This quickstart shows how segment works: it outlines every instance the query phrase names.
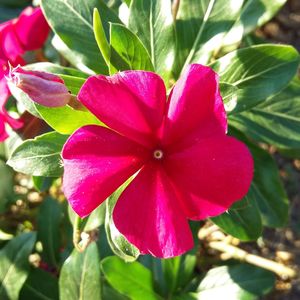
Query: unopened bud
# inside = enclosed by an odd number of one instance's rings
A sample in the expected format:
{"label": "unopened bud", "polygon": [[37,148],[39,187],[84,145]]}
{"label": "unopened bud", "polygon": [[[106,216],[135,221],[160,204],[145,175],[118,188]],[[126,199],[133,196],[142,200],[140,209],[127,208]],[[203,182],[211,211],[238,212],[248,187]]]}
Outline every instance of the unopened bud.
{"label": "unopened bud", "polygon": [[61,107],[66,105],[70,100],[72,96],[69,92],[63,81],[59,76],[49,73],[38,71],[25,70],[19,66],[18,67],[11,69],[7,80],[12,83],[19,88],[24,92],[35,102],[41,105],[48,107]]}

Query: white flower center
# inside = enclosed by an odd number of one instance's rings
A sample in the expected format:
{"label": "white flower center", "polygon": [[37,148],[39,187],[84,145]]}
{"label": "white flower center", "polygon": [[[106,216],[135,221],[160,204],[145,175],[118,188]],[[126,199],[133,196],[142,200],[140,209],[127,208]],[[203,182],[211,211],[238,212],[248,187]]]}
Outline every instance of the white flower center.
{"label": "white flower center", "polygon": [[163,158],[164,154],[162,150],[158,149],[153,152],[153,157],[158,160],[161,160]]}

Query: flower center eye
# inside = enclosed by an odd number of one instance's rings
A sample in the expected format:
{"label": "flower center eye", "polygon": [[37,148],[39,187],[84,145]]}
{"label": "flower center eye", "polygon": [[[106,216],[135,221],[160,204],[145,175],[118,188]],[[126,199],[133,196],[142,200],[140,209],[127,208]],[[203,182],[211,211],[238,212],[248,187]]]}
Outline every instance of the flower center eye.
{"label": "flower center eye", "polygon": [[164,155],[163,151],[159,149],[155,150],[154,149],[153,156],[154,158],[158,160],[162,159]]}

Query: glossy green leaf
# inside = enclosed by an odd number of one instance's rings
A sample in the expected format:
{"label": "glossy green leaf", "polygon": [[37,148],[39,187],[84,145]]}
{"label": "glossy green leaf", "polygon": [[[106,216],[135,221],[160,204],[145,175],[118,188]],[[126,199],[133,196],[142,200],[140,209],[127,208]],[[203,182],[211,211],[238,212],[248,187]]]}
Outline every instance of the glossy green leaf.
{"label": "glossy green leaf", "polygon": [[39,112],[41,117],[56,131],[61,134],[72,134],[76,130],[81,127],[87,125],[102,125],[102,123],[93,115],[88,111],[76,110],[69,106],[60,107],[54,108],[50,108],[35,104],[36,107]]}
{"label": "glossy green leaf", "polygon": [[262,218],[263,224],[270,227],[281,227],[285,225],[288,219],[289,202],[281,181],[279,176],[279,172],[275,162],[271,156],[265,151],[261,149],[252,147],[251,149],[256,167],[254,180],[252,186]]}
{"label": "glossy green leaf", "polygon": [[67,50],[62,53],[74,65],[79,69],[89,73],[97,72],[98,73],[107,74],[108,70],[103,58],[100,53],[94,37],[93,28],[93,9],[97,8],[100,12],[107,35],[108,35],[108,22],[120,22],[117,16],[106,5],[102,0],[92,0],[83,2],[80,0],[42,0],[41,3],[44,13],[50,25],[54,31],[60,38]]}
{"label": "glossy green leaf", "polygon": [[19,293],[28,275],[30,266],[29,265],[29,256],[34,246],[36,238],[36,233],[24,233],[13,239],[0,251],[0,299],[7,300],[19,300]]}
{"label": "glossy green leaf", "polygon": [[204,277],[199,286],[197,293],[197,299],[222,299],[225,295],[227,299],[234,300],[254,300],[270,292],[274,286],[275,282],[275,278],[274,274],[266,270],[247,264],[237,264],[239,265],[217,267],[210,270]]}
{"label": "glossy green leaf", "polygon": [[176,257],[162,260],[162,263],[163,271],[168,290],[168,294],[171,295],[174,293],[177,287],[178,282],[179,270],[180,272],[181,255]]}
{"label": "glossy green leaf", "polygon": [[248,241],[255,240],[261,236],[262,232],[262,222],[260,212],[257,206],[256,201],[261,199],[256,199],[256,194],[251,188],[247,196],[242,200],[236,203],[227,211],[221,215],[210,219],[223,230],[227,233],[243,241]]}
{"label": "glossy green leaf", "polygon": [[155,300],[162,299],[159,295],[155,293],[153,286],[152,279],[152,275],[150,271],[138,262],[125,263],[122,259],[112,256],[104,259],[101,263],[103,272],[107,281],[109,282],[112,287],[122,294],[127,296],[133,300],[139,300],[143,299],[148,300]]}
{"label": "glossy green leaf", "polygon": [[7,206],[14,198],[14,186],[13,188],[14,182],[14,173],[12,169],[8,166],[5,163],[5,162],[0,159],[0,213],[2,213],[6,210]]}
{"label": "glossy green leaf", "polygon": [[152,61],[155,71],[162,76],[167,84],[171,72],[175,57],[175,33],[171,8],[171,0],[132,0],[130,5],[129,28],[133,33],[137,35],[148,51]]}
{"label": "glossy green leaf", "polygon": [[27,279],[23,286],[21,291],[19,300],[59,300],[58,287],[58,280],[55,276],[48,272],[42,270],[42,269],[37,268],[31,270]]}
{"label": "glossy green leaf", "polygon": [[222,97],[226,112],[229,112],[235,108],[237,100],[238,95],[238,88],[231,84],[220,82],[219,86],[221,95]]}
{"label": "glossy green leaf", "polygon": [[135,261],[138,257],[140,253],[138,249],[133,245],[127,241],[127,240],[119,231],[116,227],[113,221],[112,215],[114,207],[120,195],[127,185],[129,181],[122,186],[106,200],[105,228],[108,242],[113,252],[124,260],[128,262]]}
{"label": "glossy green leaf", "polygon": [[34,139],[29,139],[24,142],[14,150],[12,154],[7,163],[9,165],[16,171],[31,175],[37,176],[58,177],[62,175],[63,169],[61,162],[61,156],[60,156],[62,148],[68,137],[68,136],[59,134],[55,132],[50,132],[37,137]]}
{"label": "glossy green leaf", "polygon": [[150,56],[144,46],[139,39],[139,38],[123,25],[111,23],[110,32],[110,74],[113,74],[119,71],[128,70],[139,70],[154,71]]}
{"label": "glossy green leaf", "polygon": [[278,11],[288,0],[276,0],[272,1],[268,0],[247,0],[244,4],[235,23],[230,30],[226,35],[223,41],[223,45],[231,45],[235,43],[239,43],[244,36],[248,34],[256,28],[261,26],[272,18]]}
{"label": "glossy green leaf", "polygon": [[104,282],[103,285],[103,298],[104,300],[108,299],[107,300],[111,299],[116,300],[129,300],[129,298],[121,294],[111,287],[108,283]]}
{"label": "glossy green leaf", "polygon": [[296,77],[289,85],[289,86],[280,93],[272,97],[250,110],[230,117],[230,124],[241,130],[253,139],[259,142],[264,142],[275,146],[281,149],[286,149],[291,150],[296,149],[298,155],[300,147],[300,138],[299,134],[300,130],[300,80]]}
{"label": "glossy green leaf", "polygon": [[97,299],[101,299],[101,290],[100,263],[98,251],[97,247],[95,242],[92,242],[85,250],[83,253],[79,253],[76,248],[65,262],[61,270],[59,281],[60,300],[72,300],[77,299],[86,300]]}
{"label": "glossy green leaf", "polygon": [[297,70],[299,62],[299,54],[293,47],[281,45],[270,45],[264,44],[234,51],[216,61],[211,65],[220,76],[220,81],[234,85],[238,88],[237,95],[237,103],[232,113],[237,113],[248,109],[255,106],[273,94],[277,93],[285,87],[294,76]]}
{"label": "glossy green leaf", "polygon": [[263,224],[270,227],[281,227],[286,224],[288,217],[288,210],[289,208],[287,195],[280,180],[279,171],[274,160],[270,154],[249,141],[239,132],[231,128],[230,131],[242,141],[246,143],[252,154],[254,161],[254,168],[255,166],[254,177],[251,187],[251,192],[247,197],[254,197],[255,199],[261,215]]}
{"label": "glossy green leaf", "polygon": [[97,8],[94,8],[93,15],[93,28],[95,37],[97,44],[107,66],[109,66],[110,62],[110,48],[109,43],[106,36],[103,24],[101,18],[100,14]]}
{"label": "glossy green leaf", "polygon": [[228,0],[224,1],[216,0],[182,0],[180,3],[176,21],[177,43],[177,51],[175,68],[175,72],[178,77],[183,68],[189,64],[194,63],[198,63],[207,64],[212,56],[213,52],[218,51],[222,44],[223,39],[228,30],[232,27],[239,13],[244,0]]}
{"label": "glossy green leaf", "polygon": [[58,201],[48,196],[43,201],[40,207],[38,217],[37,219],[38,239],[42,244],[43,251],[42,252],[42,257],[43,261],[52,266],[56,267],[58,266],[60,249],[61,241],[61,235],[60,228],[62,216],[62,210],[60,205]]}

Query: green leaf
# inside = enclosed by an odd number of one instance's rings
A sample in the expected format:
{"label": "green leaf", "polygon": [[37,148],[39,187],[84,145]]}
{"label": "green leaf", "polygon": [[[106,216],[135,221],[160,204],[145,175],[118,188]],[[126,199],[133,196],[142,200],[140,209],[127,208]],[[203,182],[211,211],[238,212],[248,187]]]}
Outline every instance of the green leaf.
{"label": "green leaf", "polygon": [[300,143],[300,113],[300,81],[296,76],[288,87],[278,94],[268,99],[252,109],[230,117],[230,124],[241,130],[251,138],[259,142],[264,142],[285,150],[297,150],[297,156],[299,155]]}
{"label": "green leaf", "polygon": [[60,107],[54,108],[50,108],[35,104],[35,106],[39,112],[41,117],[56,131],[61,134],[72,134],[76,130],[81,127],[87,125],[103,125],[94,115],[87,111],[76,110],[69,106]]}
{"label": "green leaf", "polygon": [[251,151],[253,155],[255,164],[255,177],[252,186],[262,218],[263,224],[270,227],[282,227],[286,225],[288,218],[289,202],[281,181],[279,176],[279,172],[275,162],[271,156],[265,151],[261,149],[250,147]]}
{"label": "green leaf", "polygon": [[105,225],[105,229],[107,237],[107,240],[113,252],[127,262],[131,262],[136,260],[140,253],[138,249],[133,245],[127,241],[127,240],[118,230],[115,225],[113,221],[112,215],[114,207],[119,197],[130,181],[129,180],[124,184],[114,193],[106,200],[106,206]]}
{"label": "green leaf", "polygon": [[50,177],[33,176],[32,178],[35,189],[40,192],[44,192],[48,190],[49,190],[56,178]]}
{"label": "green leaf", "polygon": [[261,296],[265,295],[271,291],[275,283],[275,278],[274,274],[266,270],[247,264],[237,264],[239,265],[217,267],[210,270],[204,277],[199,286],[197,293],[197,299],[222,299],[226,294],[226,298],[232,300],[251,300],[257,299]]}
{"label": "green leaf", "polygon": [[0,299],[19,300],[19,293],[28,275],[30,266],[29,265],[29,255],[30,255],[36,240],[36,233],[24,233],[13,239],[0,251]]}
{"label": "green leaf", "polygon": [[175,58],[175,33],[171,8],[171,0],[132,0],[130,5],[129,26],[128,26],[131,31],[138,36],[148,51],[152,61],[155,71],[163,77],[167,85]]}
{"label": "green leaf", "polygon": [[162,260],[162,267],[165,279],[166,285],[167,283],[167,288],[169,296],[173,294],[176,290],[178,286],[178,280],[180,268],[181,260],[181,255],[176,257]]}
{"label": "green leaf", "polygon": [[239,13],[244,0],[227,0],[223,1],[217,0],[181,0],[177,16],[176,24],[177,40],[177,51],[175,68],[175,72],[178,77],[183,68],[189,64],[194,63],[198,63],[207,64],[209,61],[214,51],[218,51],[222,44],[223,39],[228,30],[232,27]]}
{"label": "green leaf", "polygon": [[234,204],[228,211],[217,217],[211,218],[211,220],[227,233],[243,241],[248,241],[255,240],[262,235],[262,222],[260,212],[257,206],[256,199],[254,191],[251,188],[247,195],[244,199]]}
{"label": "green leaf", "polygon": [[53,275],[38,268],[32,269],[21,291],[19,300],[59,300],[58,287],[58,282],[57,278]]}
{"label": "green leaf", "polygon": [[[97,208],[87,217],[82,220],[83,225],[82,226],[82,230],[85,231],[91,231],[99,227],[104,224],[105,218],[105,213],[106,207],[104,203]],[[72,224],[74,224],[75,218],[77,216],[75,212],[72,210],[71,206],[68,206],[68,212],[69,218]]]}
{"label": "green leaf", "polygon": [[37,220],[38,235],[38,239],[42,244],[43,249],[42,256],[43,261],[44,261],[50,265],[56,267],[58,266],[61,237],[60,229],[62,214],[62,210],[60,205],[58,201],[48,196],[43,201],[40,208]]}
{"label": "green leaf", "polygon": [[112,287],[122,294],[127,296],[133,300],[139,300],[143,299],[148,300],[153,300],[162,299],[159,295],[155,293],[153,286],[152,279],[152,275],[150,271],[141,264],[137,262],[126,263],[121,259],[117,257],[108,257],[103,259],[101,263],[103,272],[105,277]]}
{"label": "green leaf", "polygon": [[83,6],[81,0],[42,0],[41,3],[43,11],[50,25],[54,31],[59,37],[62,43],[65,44],[64,50],[62,54],[74,65],[79,69],[89,73],[97,72],[98,73],[107,74],[108,70],[103,58],[100,53],[94,37],[93,26],[93,9],[97,8],[100,14],[108,37],[108,22],[120,22],[117,16],[106,5],[102,0],[95,0],[85,1]]}
{"label": "green leaf", "polygon": [[12,154],[7,163],[9,165],[16,171],[31,175],[37,176],[58,177],[62,175],[63,169],[61,162],[61,156],[60,156],[62,148],[68,137],[68,136],[61,135],[55,132],[50,132],[37,137],[34,139],[29,139],[24,142],[14,150]]}
{"label": "green leaf", "polygon": [[254,178],[251,187],[251,192],[247,197],[255,197],[262,219],[263,225],[271,227],[281,227],[285,225],[288,219],[288,199],[282,183],[280,179],[278,168],[274,160],[270,154],[249,141],[239,132],[230,127],[230,132],[246,143],[253,156],[255,169],[254,172]]}
{"label": "green leaf", "polygon": [[101,51],[102,55],[107,66],[109,66],[110,56],[110,49],[108,41],[106,37],[105,31],[103,25],[99,12],[96,7],[95,9],[94,7],[93,16],[93,28],[96,41],[100,51]]}
{"label": "green leaf", "polygon": [[261,26],[272,18],[278,11],[288,0],[276,0],[272,1],[268,0],[247,0],[244,4],[242,9],[235,23],[225,37],[223,43],[225,46],[240,42],[244,36],[248,34],[256,28]]}
{"label": "green leaf", "polygon": [[294,76],[297,70],[299,62],[299,54],[293,47],[281,45],[270,45],[264,44],[234,51],[228,54],[216,61],[211,65],[220,76],[220,81],[231,84],[238,88],[237,95],[237,103],[232,113],[237,113],[248,109],[257,105],[268,97],[278,92],[284,88]]}
{"label": "green leaf", "polygon": [[0,160],[0,213],[2,213],[6,210],[7,206],[14,198],[15,193],[14,192],[14,173],[12,169],[6,165],[4,161]]}
{"label": "green leaf", "polygon": [[97,247],[95,242],[92,242],[83,253],[80,253],[75,249],[70,256],[65,262],[61,270],[61,274],[59,280],[60,300],[72,300],[77,299],[86,300],[97,299],[101,299],[101,282],[100,271],[99,256]]}
{"label": "green leaf", "polygon": [[119,71],[128,70],[139,70],[154,71],[154,69],[149,55],[147,51],[144,46],[139,39],[139,38],[123,25],[111,23],[110,26],[110,55],[110,74],[113,74]]}
{"label": "green leaf", "polygon": [[237,100],[238,88],[231,84],[220,82],[219,86],[221,94],[225,108],[226,112],[229,112],[235,108]]}

